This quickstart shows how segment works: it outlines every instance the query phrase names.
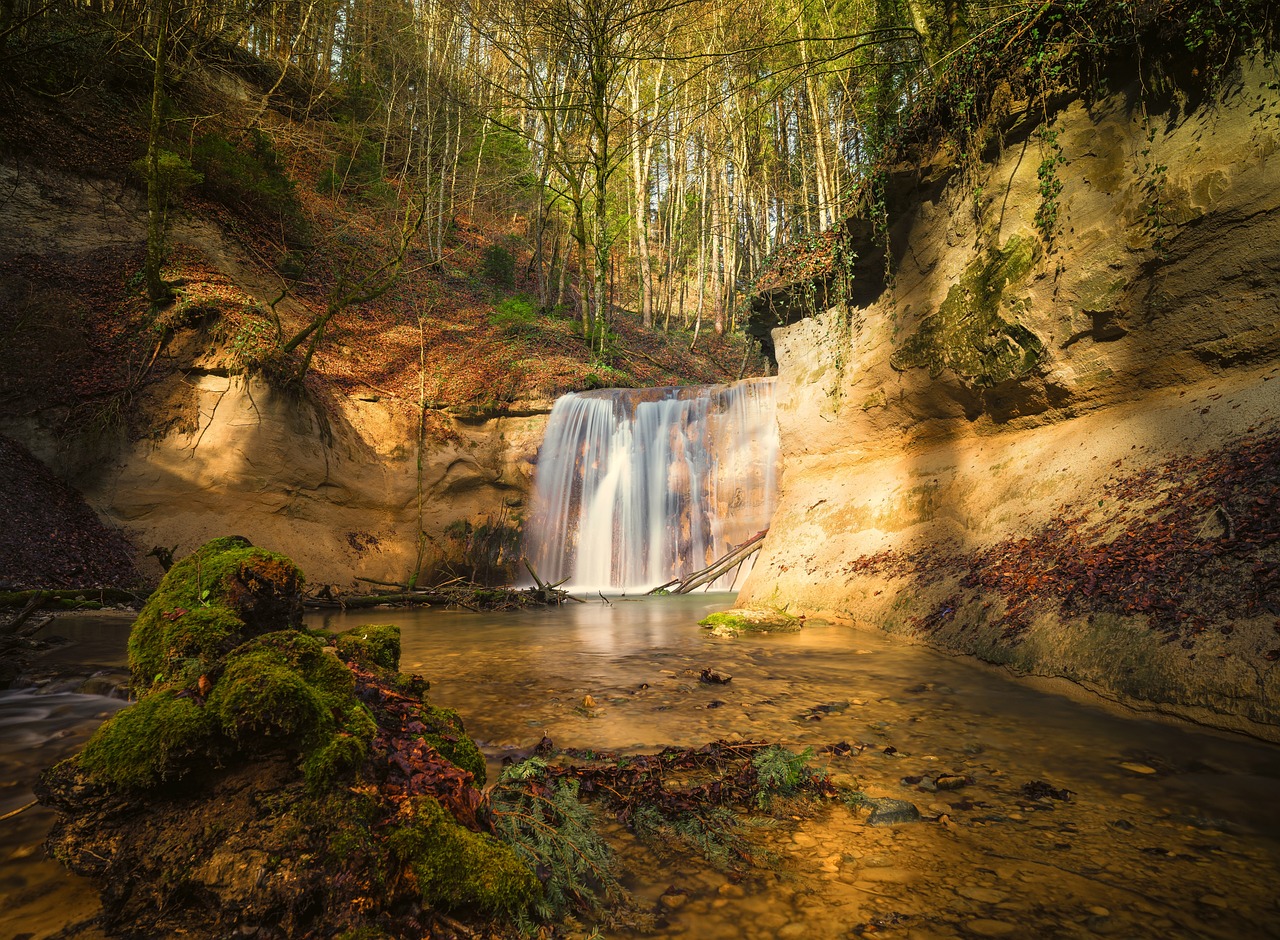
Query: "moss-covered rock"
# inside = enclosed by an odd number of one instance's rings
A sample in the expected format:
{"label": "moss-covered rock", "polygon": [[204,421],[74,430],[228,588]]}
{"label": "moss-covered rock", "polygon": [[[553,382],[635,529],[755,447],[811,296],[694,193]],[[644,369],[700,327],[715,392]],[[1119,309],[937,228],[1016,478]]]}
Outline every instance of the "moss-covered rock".
{"label": "moss-covered rock", "polygon": [[297,628],[301,622],[301,595],[304,575],[286,557],[254,547],[240,536],[215,539],[174,565],[145,605],[133,627],[128,644],[129,659],[135,690],[141,693],[159,683],[175,682],[189,689],[211,670],[218,658],[253,636],[283,627]]}
{"label": "moss-covered rock", "polygon": [[423,738],[454,764],[471,773],[477,785],[483,786],[487,779],[485,758],[474,741],[466,733],[461,719],[455,710],[426,705],[420,711],[421,718],[426,728]]}
{"label": "moss-covered rock", "polygon": [[540,894],[539,882],[512,849],[487,834],[474,832],[462,826],[432,797],[419,797],[407,802],[402,809],[400,823],[389,839],[393,854],[412,871],[423,900],[427,904],[448,909],[470,909],[489,916],[518,918],[530,909]]}
{"label": "moss-covered rock", "polygon": [[712,635],[722,637],[733,637],[746,633],[784,633],[799,632],[804,624],[803,618],[792,615],[783,610],[765,609],[737,609],[714,613],[699,621],[700,625],[710,629]]}
{"label": "moss-covered rock", "polygon": [[98,729],[79,756],[79,766],[96,782],[126,789],[153,787],[184,776],[193,766],[208,766],[217,764],[225,751],[216,714],[192,697],[166,690],[158,692],[119,712]]}
{"label": "moss-covered rock", "polygon": [[362,625],[338,636],[336,640],[337,651],[345,658],[388,670],[398,670],[401,650],[399,628],[392,625]]}
{"label": "moss-covered rock", "polygon": [[303,581],[290,561],[235,538],[216,540],[176,566],[135,626],[129,649],[140,700],[105,723],[79,754],[43,775],[38,796],[62,814],[49,839],[53,852],[73,870],[115,886],[103,894],[106,926],[148,935],[228,936],[247,926],[282,925],[286,935],[366,935],[402,916],[412,926],[424,905],[488,917],[524,918],[541,896],[540,882],[514,851],[484,831],[485,759],[454,711],[429,704],[425,679],[399,674],[400,638],[397,626],[367,625],[338,635],[300,630],[289,596]]}
{"label": "moss-covered rock", "polygon": [[1002,249],[991,249],[985,256],[974,261],[950,290],[937,312],[925,317],[916,332],[907,338],[889,360],[896,370],[925,366],[934,379],[949,369],[975,386],[987,388],[1024,377],[1035,369],[1046,350],[1043,342],[1033,332],[1015,320],[1005,318],[1003,312],[1018,313],[1024,302],[1008,299],[1008,295],[1025,281],[1040,254],[1036,241],[1014,235]]}

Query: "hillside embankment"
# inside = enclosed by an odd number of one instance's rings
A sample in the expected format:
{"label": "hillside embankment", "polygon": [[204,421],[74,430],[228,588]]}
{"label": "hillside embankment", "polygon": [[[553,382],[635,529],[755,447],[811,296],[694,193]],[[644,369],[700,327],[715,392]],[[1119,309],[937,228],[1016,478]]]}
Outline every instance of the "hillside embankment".
{"label": "hillside embankment", "polygon": [[[1257,54],[1243,59],[1210,93],[1151,96],[1134,73],[1103,96],[1061,92],[1032,104],[1005,99],[998,135],[981,162],[963,164],[946,148],[900,171],[889,194],[891,278],[855,280],[847,302],[774,330],[784,467],[780,508],[739,604],[780,606],[883,630],[1031,674],[1065,678],[1120,702],[1280,740],[1280,288],[1280,68]],[[756,302],[758,319],[807,295],[830,299],[830,279],[775,287]],[[849,223],[851,268],[886,255],[882,243],[857,237],[872,227],[855,218]]]}
{"label": "hillside embankment", "polygon": [[[286,552],[307,571],[312,587],[343,592],[461,577],[503,581],[518,574],[521,529],[542,427],[557,395],[587,387],[712,383],[761,371],[739,336],[644,328],[619,293],[605,342],[584,340],[572,309],[539,310],[531,300],[529,219],[508,204],[456,214],[443,237],[443,262],[425,234],[410,242],[400,274],[381,295],[343,309],[329,321],[313,356],[281,347],[331,305],[350,271],[376,267],[404,210],[394,194],[404,181],[379,177],[354,195],[324,185],[343,153],[344,118],[269,95],[251,67],[193,57],[168,85],[172,146],[203,175],[169,206],[164,274],[174,302],[152,310],[141,284],[147,234],[145,189],[134,164],[146,151],[148,86],[122,64],[105,62],[55,95],[25,89],[60,77],[38,50],[26,50],[29,68],[6,87],[17,106],[0,135],[0,433],[20,443],[86,499],[103,521],[126,536],[143,580],[158,581],[162,558],[178,557],[213,537],[235,533]],[[54,564],[55,545],[37,536],[31,552],[50,547],[14,584],[23,587],[86,587]],[[0,525],[21,515],[21,496],[0,493]],[[578,295],[567,280],[569,307]]]}

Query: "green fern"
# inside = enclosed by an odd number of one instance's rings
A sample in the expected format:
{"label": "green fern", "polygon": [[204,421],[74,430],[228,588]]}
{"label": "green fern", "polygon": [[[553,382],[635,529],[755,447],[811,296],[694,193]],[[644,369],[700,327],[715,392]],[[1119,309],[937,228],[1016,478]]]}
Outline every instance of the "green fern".
{"label": "green fern", "polygon": [[798,754],[774,745],[759,752],[753,759],[752,763],[756,770],[758,787],[755,797],[756,807],[762,810],[768,810],[775,796],[794,796],[816,775],[808,763],[815,753],[810,746]]}
{"label": "green fern", "polygon": [[542,921],[557,920],[575,911],[596,916],[604,911],[606,901],[626,896],[615,875],[616,862],[612,850],[598,833],[592,811],[580,800],[577,781],[545,777],[546,761],[536,757],[506,768],[490,796],[494,832],[514,849],[543,882],[544,899],[535,912]]}

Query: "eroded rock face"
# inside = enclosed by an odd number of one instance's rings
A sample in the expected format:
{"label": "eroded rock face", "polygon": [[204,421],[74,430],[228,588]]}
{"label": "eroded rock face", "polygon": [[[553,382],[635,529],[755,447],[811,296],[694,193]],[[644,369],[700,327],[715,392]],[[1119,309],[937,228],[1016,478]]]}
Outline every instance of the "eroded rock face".
{"label": "eroded rock face", "polygon": [[1050,119],[1061,154],[1056,232],[1049,241],[1036,221],[1046,138],[1030,127],[974,180],[954,175],[936,197],[911,207],[907,245],[890,289],[868,306],[835,309],[774,332],[779,364],[778,410],[784,455],[783,494],[769,537],[738,603],[813,611],[915,637],[1027,672],[1063,676],[1121,700],[1279,739],[1280,531],[1280,295],[1272,272],[1280,269],[1280,112],[1276,67],[1253,58],[1218,96],[1190,110],[1144,118],[1133,88],[1089,106],[1076,100]]}
{"label": "eroded rock face", "polygon": [[545,413],[467,421],[432,413],[420,446],[417,415],[393,403],[339,397],[325,401],[277,390],[260,378],[220,374],[197,357],[195,370],[150,389],[143,416],[156,424],[153,436],[142,440],[58,440],[52,429],[37,425],[8,428],[60,474],[74,482],[103,520],[124,530],[139,550],[138,567],[156,579],[162,571],[148,554],[153,548],[183,554],[225,531],[238,531],[256,543],[279,545],[307,571],[314,586],[368,590],[370,580],[403,584],[416,573],[423,584],[443,565],[500,581],[514,574],[519,539]]}

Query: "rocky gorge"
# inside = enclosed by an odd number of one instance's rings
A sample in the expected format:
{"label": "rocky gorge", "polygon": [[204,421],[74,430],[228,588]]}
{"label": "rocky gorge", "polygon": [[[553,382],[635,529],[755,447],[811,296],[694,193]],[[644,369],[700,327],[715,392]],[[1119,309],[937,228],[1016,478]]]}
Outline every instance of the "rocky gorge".
{"label": "rocky gorge", "polygon": [[[842,249],[817,278],[779,278],[754,301],[757,329],[774,324],[783,469],[780,504],[761,557],[738,601],[746,607],[777,607],[876,628],[1037,676],[1063,678],[1116,701],[1277,740],[1280,647],[1280,293],[1273,274],[1280,266],[1280,73],[1267,55],[1245,56],[1211,92],[1186,68],[1157,82],[1125,65],[1111,70],[1109,92],[1087,96],[1069,91],[1019,100],[1008,82],[993,81],[982,162],[963,157],[956,146],[918,146],[886,179],[879,201],[846,224]],[[878,210],[889,220],[882,236],[873,224]]]}

